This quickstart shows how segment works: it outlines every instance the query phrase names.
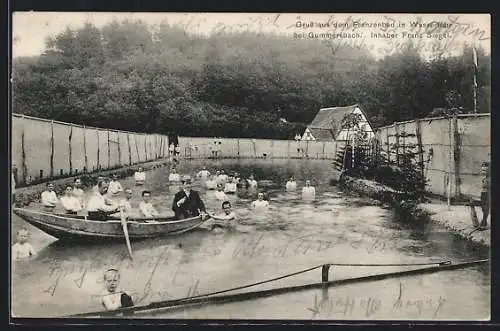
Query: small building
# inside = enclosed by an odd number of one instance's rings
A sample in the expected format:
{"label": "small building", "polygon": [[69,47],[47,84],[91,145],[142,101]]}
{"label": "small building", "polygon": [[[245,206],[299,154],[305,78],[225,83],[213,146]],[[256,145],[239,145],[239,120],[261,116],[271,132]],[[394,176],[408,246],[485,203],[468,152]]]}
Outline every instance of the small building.
{"label": "small building", "polygon": [[[368,140],[374,137],[373,129],[366,115],[358,104],[349,106],[338,107],[321,108],[316,116],[310,124],[306,128],[301,138],[304,141],[345,141],[352,138],[351,134],[357,130],[360,130],[366,132]],[[358,125],[358,129],[352,129],[342,128],[341,125],[343,118],[347,115],[352,113],[361,115],[361,120]]]}

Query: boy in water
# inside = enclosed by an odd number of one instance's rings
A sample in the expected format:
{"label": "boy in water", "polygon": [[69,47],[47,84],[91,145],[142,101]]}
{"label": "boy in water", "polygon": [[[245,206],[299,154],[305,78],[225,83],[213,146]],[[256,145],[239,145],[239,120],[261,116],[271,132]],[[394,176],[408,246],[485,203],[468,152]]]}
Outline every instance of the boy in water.
{"label": "boy in water", "polygon": [[306,180],[305,185],[302,189],[302,198],[305,200],[311,200],[315,199],[315,187],[310,185],[311,184],[310,180]]}
{"label": "boy in water", "polygon": [[251,205],[252,208],[268,208],[269,206],[269,202],[266,200],[264,200],[264,193],[259,191],[257,200],[253,201]]}
{"label": "boy in water", "polygon": [[[218,227],[232,226],[235,224],[234,223],[230,221],[234,221],[236,217],[236,214],[232,211],[231,207],[231,203],[228,201],[224,201],[222,204],[223,213],[218,215],[211,215],[211,216],[214,220],[215,221],[212,225],[212,230],[213,230]],[[216,222],[217,221],[228,221],[221,224],[220,222]]]}
{"label": "boy in water", "polygon": [[107,270],[104,274],[104,280],[106,288],[102,297],[101,302],[106,310],[115,310],[121,308],[130,307],[134,305],[132,298],[129,294],[124,291],[117,290],[120,279],[120,275],[118,270],[112,268]]}
{"label": "boy in water", "polygon": [[12,261],[16,261],[34,257],[36,253],[31,244],[27,242],[29,235],[29,231],[23,228],[17,232],[17,241],[12,247]]}

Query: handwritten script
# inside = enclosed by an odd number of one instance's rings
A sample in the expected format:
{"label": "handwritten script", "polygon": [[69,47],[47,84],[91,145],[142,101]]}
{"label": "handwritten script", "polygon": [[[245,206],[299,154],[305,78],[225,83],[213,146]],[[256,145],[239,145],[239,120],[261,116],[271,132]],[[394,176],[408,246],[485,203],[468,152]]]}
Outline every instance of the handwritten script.
{"label": "handwritten script", "polygon": [[402,282],[400,288],[399,295],[393,300],[376,296],[358,297],[346,295],[346,296],[329,299],[325,293],[319,301],[317,293],[314,297],[312,307],[305,308],[311,312],[310,318],[313,319],[321,315],[322,317],[329,316],[335,316],[350,317],[357,316],[367,318],[373,318],[382,312],[390,313],[391,315],[398,314],[415,318],[422,317],[431,317],[436,318],[446,302],[445,298],[441,296],[429,297],[412,298],[404,294]]}
{"label": "handwritten script", "polygon": [[311,235],[297,236],[291,237],[280,244],[275,238],[269,238],[265,239],[265,234],[253,235],[246,237],[239,241],[232,254],[233,259],[248,258],[257,257],[263,255],[278,257],[284,257],[302,255],[325,252],[336,247],[342,246],[346,247],[346,245],[354,249],[364,249],[368,254],[388,250],[394,248],[396,242],[391,237],[383,236],[370,236],[363,234],[359,234],[356,238],[352,239],[340,232],[336,236],[331,239],[320,240],[314,239]]}
{"label": "handwritten script", "polygon": [[[249,31],[260,33],[265,32],[289,36],[299,40],[318,40],[330,47],[333,54],[345,47],[364,49],[383,56],[405,48],[409,45],[416,49],[437,55],[461,50],[464,41],[470,42],[475,41],[481,42],[491,39],[489,31],[479,27],[479,22],[472,21],[467,15],[445,14],[428,16],[400,15],[343,15],[333,14],[327,15],[305,14],[278,14],[250,14],[241,16],[236,22],[232,21],[229,14],[227,21],[219,21],[210,27],[210,34],[217,36],[227,33],[239,33]],[[186,14],[186,19],[179,24],[187,30],[195,30],[209,27],[206,17]]]}

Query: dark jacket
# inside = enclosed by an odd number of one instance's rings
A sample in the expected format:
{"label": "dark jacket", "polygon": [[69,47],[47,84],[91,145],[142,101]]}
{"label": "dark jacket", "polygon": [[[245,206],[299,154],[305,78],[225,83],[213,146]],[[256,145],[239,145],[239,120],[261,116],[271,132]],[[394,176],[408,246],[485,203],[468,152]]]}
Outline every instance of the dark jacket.
{"label": "dark jacket", "polygon": [[186,195],[183,189],[175,194],[172,206],[172,210],[174,211],[177,218],[187,218],[196,216],[200,215],[198,209],[205,212],[205,206],[199,195],[198,191],[191,190],[189,196],[185,202],[178,207],[177,202],[186,196]]}

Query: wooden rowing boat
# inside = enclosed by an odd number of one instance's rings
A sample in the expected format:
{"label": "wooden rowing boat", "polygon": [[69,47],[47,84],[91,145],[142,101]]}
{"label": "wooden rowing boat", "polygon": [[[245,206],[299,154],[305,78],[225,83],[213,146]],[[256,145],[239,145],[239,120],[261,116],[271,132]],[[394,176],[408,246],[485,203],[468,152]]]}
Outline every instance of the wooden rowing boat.
{"label": "wooden rowing boat", "polygon": [[[106,221],[87,220],[84,216],[55,214],[42,211],[22,208],[14,208],[13,212],[27,222],[48,234],[61,240],[76,239],[84,240],[115,239],[124,239],[124,235],[121,222],[119,217],[111,217]],[[127,220],[128,233],[131,240],[145,239],[155,237],[180,234],[192,230],[196,228],[206,221],[209,217],[204,219],[200,216],[179,220],[174,217],[170,216],[168,217],[146,218],[131,218]]]}

